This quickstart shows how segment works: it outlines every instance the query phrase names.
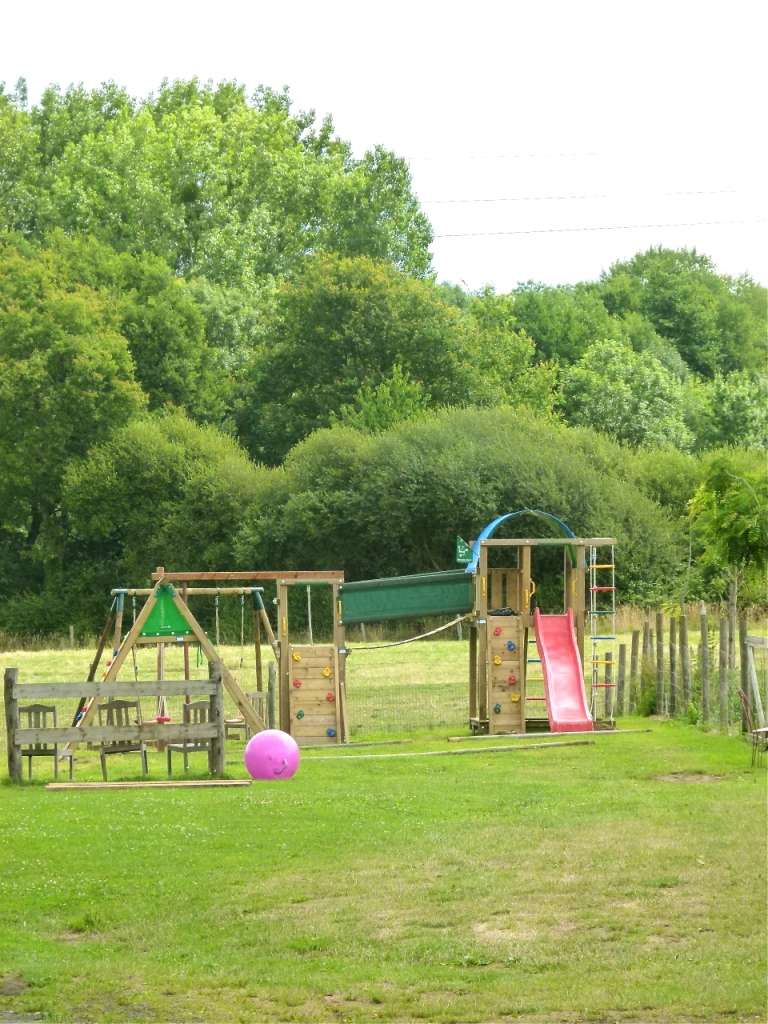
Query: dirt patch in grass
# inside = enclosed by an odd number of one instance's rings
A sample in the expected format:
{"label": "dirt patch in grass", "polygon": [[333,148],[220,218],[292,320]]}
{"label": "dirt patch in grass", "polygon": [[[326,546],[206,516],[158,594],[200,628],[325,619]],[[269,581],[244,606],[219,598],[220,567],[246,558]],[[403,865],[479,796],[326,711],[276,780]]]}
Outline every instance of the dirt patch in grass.
{"label": "dirt patch in grass", "polygon": [[479,940],[493,944],[515,942],[530,942],[538,938],[538,930],[530,924],[518,920],[511,923],[509,927],[501,927],[498,922],[476,922],[472,927],[474,935]]}
{"label": "dirt patch in grass", "polygon": [[13,975],[0,976],[0,996],[13,996],[18,995],[23,992],[29,987],[29,983],[20,975],[13,974]]}
{"label": "dirt patch in grass", "polygon": [[687,772],[681,771],[655,776],[654,781],[689,783],[701,783],[716,782],[721,780],[725,777],[722,775],[709,774],[704,772]]}

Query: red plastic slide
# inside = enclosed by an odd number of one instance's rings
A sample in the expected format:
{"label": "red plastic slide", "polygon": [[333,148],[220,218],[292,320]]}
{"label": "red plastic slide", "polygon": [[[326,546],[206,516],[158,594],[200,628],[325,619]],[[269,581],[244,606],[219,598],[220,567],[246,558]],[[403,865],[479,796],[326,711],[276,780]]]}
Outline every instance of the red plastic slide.
{"label": "red plastic slide", "polygon": [[543,671],[548,714],[551,732],[592,731],[593,723],[587,707],[581,662],[577,648],[572,609],[561,615],[543,615],[535,608],[534,619],[537,646]]}

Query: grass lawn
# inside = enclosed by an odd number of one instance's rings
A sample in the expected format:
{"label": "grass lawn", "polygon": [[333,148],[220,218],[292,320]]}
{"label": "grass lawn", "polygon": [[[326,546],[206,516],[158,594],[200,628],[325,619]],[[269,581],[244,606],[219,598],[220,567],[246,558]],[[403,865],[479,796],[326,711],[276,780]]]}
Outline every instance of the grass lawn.
{"label": "grass lawn", "polygon": [[[594,745],[455,757],[366,759],[351,755],[476,748],[493,741],[447,744],[454,727],[417,735],[409,746],[353,749],[323,761],[327,751],[306,751],[294,780],[228,790],[46,792],[40,784],[0,787],[0,1021],[41,1018],[59,1021],[763,1021],[765,1017],[765,772],[749,768],[749,748],[738,738],[709,735],[683,723],[624,719],[623,728],[651,726],[651,733],[595,736]],[[83,678],[83,666],[65,663],[75,653],[3,655],[3,665],[18,664],[28,681]],[[111,777],[136,777],[137,757],[112,758]],[[239,747],[231,742],[227,754],[231,776],[242,777]],[[95,756],[90,752],[77,767],[78,777],[97,777]],[[154,755],[151,772],[162,778],[160,755]],[[35,768],[41,782],[50,775],[48,765]]]}

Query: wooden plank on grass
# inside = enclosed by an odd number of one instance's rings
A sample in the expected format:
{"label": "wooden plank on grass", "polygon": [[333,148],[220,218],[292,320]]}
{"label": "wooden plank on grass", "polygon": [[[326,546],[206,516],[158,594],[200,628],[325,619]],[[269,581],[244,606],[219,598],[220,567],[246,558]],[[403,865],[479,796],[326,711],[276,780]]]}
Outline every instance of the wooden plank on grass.
{"label": "wooden plank on grass", "polygon": [[[478,740],[482,741],[503,739],[530,739],[532,733],[514,733],[498,734],[494,737],[487,734],[477,734],[447,737],[447,741],[452,743]],[[629,729],[581,730],[567,733],[568,736],[588,735],[592,736],[623,735],[643,733],[649,733],[654,731],[650,728]],[[561,736],[565,733],[543,732],[536,732],[537,737]]]}
{"label": "wooden plank on grass", "polygon": [[236,787],[246,787],[251,785],[251,780],[235,780],[212,779],[208,780],[178,780],[138,781],[88,782],[49,783],[44,787],[48,790],[128,789],[153,789],[168,788],[172,789],[187,788]]}

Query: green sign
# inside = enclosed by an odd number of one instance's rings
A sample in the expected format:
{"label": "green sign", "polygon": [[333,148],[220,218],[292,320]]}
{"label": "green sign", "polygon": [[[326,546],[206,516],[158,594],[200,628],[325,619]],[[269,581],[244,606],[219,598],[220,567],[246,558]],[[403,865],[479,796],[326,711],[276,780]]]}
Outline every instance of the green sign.
{"label": "green sign", "polygon": [[455,560],[457,564],[468,564],[471,560],[472,556],[472,552],[468,543],[459,536],[456,537],[455,552]]}

